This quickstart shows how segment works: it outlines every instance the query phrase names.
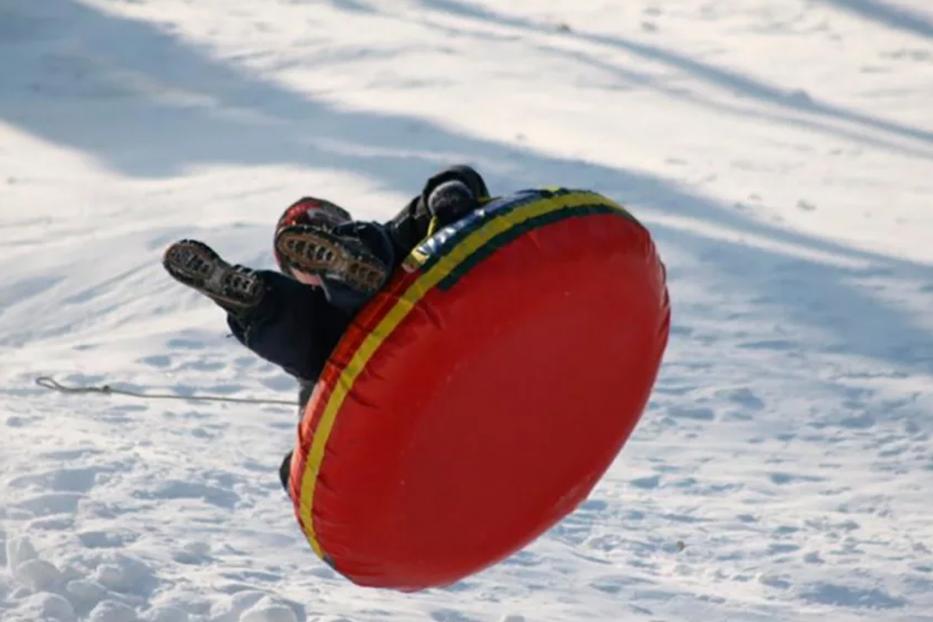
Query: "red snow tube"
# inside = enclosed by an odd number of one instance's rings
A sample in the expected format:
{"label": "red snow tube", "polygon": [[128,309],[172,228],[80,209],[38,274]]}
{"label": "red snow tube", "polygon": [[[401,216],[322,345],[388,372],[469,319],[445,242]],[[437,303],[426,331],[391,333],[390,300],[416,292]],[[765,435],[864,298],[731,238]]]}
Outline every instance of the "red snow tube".
{"label": "red snow tube", "polygon": [[669,308],[663,270],[648,232],[622,208],[596,193],[562,190],[525,192],[495,200],[462,221],[443,229],[416,249],[386,287],[364,308],[335,350],[303,415],[290,474],[290,491],[298,520],[314,551],[339,572],[360,585],[412,590],[452,583],[516,552],[578,506],[610,465],[637,422],[649,396],[668,336]]}

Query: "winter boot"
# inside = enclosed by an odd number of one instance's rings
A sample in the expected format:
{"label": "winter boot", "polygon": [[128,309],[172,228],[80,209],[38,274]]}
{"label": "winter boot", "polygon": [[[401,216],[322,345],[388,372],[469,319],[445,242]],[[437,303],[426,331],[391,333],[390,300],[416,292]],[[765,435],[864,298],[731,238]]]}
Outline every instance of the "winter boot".
{"label": "winter boot", "polygon": [[307,273],[319,275],[324,278],[339,282],[363,294],[372,295],[382,286],[388,276],[389,268],[363,245],[358,239],[338,234],[316,226],[299,224],[287,227],[278,232],[275,241],[275,250],[292,269]]}
{"label": "winter boot", "polygon": [[265,291],[265,285],[260,275],[251,269],[237,265],[230,265],[205,244],[195,240],[182,240],[171,245],[166,251],[163,258],[163,266],[173,278],[209,297],[225,310],[235,315],[247,315],[259,305]]}
{"label": "winter boot", "polygon": [[[323,230],[332,231],[335,227],[351,222],[352,218],[349,212],[329,201],[314,197],[304,197],[291,205],[287,208],[277,222],[275,230],[275,236],[285,228],[296,225],[311,225]],[[289,265],[278,252],[274,251],[276,260],[281,271],[290,276],[295,276]]]}

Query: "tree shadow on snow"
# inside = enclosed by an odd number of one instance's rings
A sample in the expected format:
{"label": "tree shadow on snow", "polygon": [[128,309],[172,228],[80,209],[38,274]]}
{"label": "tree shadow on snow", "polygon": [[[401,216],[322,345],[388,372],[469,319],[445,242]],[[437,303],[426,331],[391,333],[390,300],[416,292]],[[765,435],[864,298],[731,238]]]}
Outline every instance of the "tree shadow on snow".
{"label": "tree shadow on snow", "polygon": [[[933,131],[909,126],[823,102],[800,90],[781,88],[730,69],[716,66],[661,47],[632,40],[619,35],[566,31],[561,36],[583,42],[596,43],[632,54],[647,61],[658,62],[677,70],[686,72],[699,80],[734,93],[741,97],[830,121],[842,121],[868,130],[879,131],[933,145]],[[419,0],[427,8],[475,20],[507,25],[530,33],[555,35],[555,26],[520,17],[499,13],[456,0]],[[884,15],[881,6],[867,0],[830,0],[833,4],[860,6],[866,5],[875,6],[875,15]],[[810,121],[813,126],[829,132],[837,132],[835,128]],[[853,134],[842,134],[851,139]]]}
{"label": "tree shadow on snow", "polygon": [[[849,282],[880,272],[906,278],[930,280],[930,267],[784,230],[755,221],[726,206],[682,188],[658,176],[542,154],[526,148],[467,136],[413,116],[346,109],[256,76],[144,22],[109,15],[69,0],[24,4],[0,2],[4,53],[0,55],[0,73],[6,82],[0,100],[0,119],[40,138],[87,153],[129,176],[166,178],[193,166],[221,163],[243,165],[286,164],[362,174],[399,193],[412,193],[439,164],[455,159],[476,162],[489,176],[492,188],[507,189],[556,183],[592,188],[621,200],[788,246],[868,264],[869,268],[846,268],[787,255],[758,246],[724,243],[687,228],[663,224],[651,225],[662,244],[678,245],[709,261],[732,289],[747,292],[750,299],[768,298],[783,306],[792,319],[830,333],[847,351],[928,372],[933,371],[933,338],[908,314]],[[933,143],[931,133],[814,101],[795,98],[780,89],[652,47],[605,36],[605,42],[698,73],[705,79],[743,91],[749,96],[818,117],[841,117],[864,128]],[[473,18],[492,19],[529,30],[538,26],[517,18],[501,16],[449,0],[429,0],[424,4]],[[794,261],[794,291],[770,274]],[[361,3],[343,0],[335,4],[352,14],[366,9]],[[844,321],[825,321],[811,311],[815,306]],[[736,270],[735,266],[753,266],[758,269]]]}
{"label": "tree shadow on snow", "polygon": [[840,9],[854,13],[870,20],[878,22],[890,27],[928,38],[933,38],[933,24],[922,15],[911,11],[903,7],[899,7],[874,0],[822,0],[822,2],[830,4]]}

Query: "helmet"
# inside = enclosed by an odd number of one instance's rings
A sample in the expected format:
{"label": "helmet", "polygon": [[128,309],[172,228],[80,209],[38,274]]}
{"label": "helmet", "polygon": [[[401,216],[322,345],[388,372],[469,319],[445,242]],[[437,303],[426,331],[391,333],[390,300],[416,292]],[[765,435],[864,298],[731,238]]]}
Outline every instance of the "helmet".
{"label": "helmet", "polygon": [[[274,239],[282,229],[294,225],[312,225],[323,229],[330,230],[337,226],[352,221],[352,216],[346,210],[326,200],[313,197],[305,197],[300,199],[287,208],[277,222]],[[290,265],[275,249],[273,244],[275,258],[279,268],[282,272],[290,276],[295,276]]]}

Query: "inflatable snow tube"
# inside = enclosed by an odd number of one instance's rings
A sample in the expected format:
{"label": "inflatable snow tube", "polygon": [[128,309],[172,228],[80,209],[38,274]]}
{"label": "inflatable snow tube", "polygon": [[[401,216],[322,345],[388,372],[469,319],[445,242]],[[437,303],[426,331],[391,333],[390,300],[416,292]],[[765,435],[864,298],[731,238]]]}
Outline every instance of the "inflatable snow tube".
{"label": "inflatable snow tube", "polygon": [[301,420],[288,484],[298,520],[315,553],[356,584],[410,590],[452,583],[517,551],[578,506],[610,465],[638,421],[653,385],[668,336],[669,307],[663,269],[647,230],[619,206],[596,193],[561,189],[528,191],[492,201],[463,220],[441,230],[415,250],[385,288],[362,310],[331,356]]}

